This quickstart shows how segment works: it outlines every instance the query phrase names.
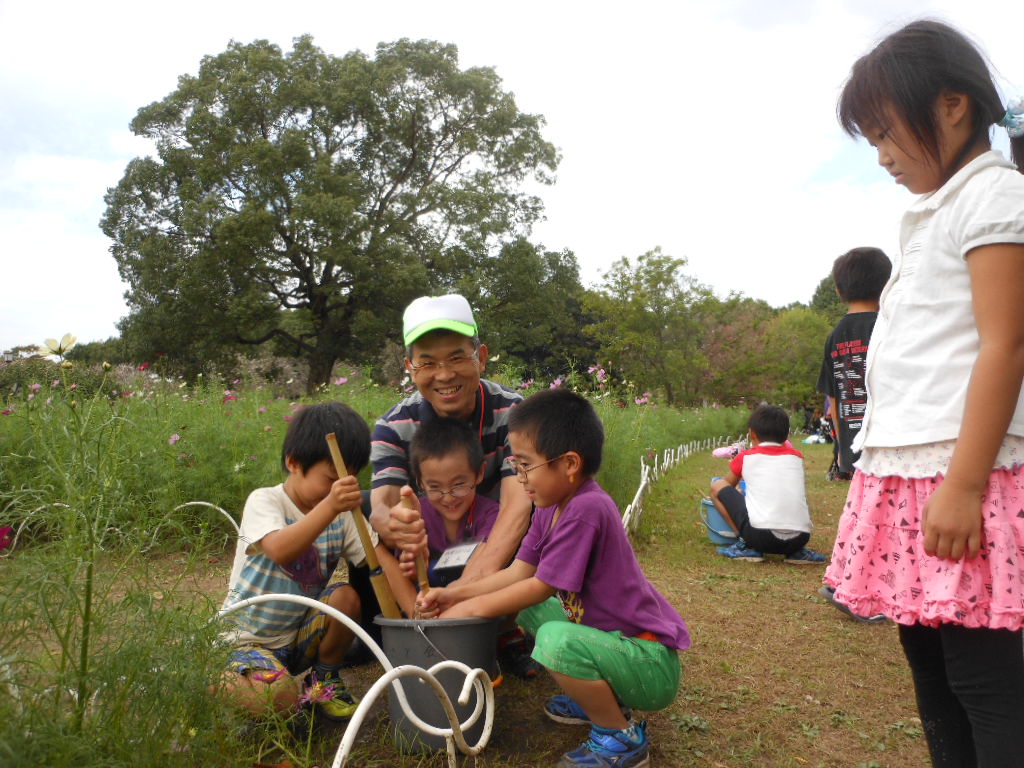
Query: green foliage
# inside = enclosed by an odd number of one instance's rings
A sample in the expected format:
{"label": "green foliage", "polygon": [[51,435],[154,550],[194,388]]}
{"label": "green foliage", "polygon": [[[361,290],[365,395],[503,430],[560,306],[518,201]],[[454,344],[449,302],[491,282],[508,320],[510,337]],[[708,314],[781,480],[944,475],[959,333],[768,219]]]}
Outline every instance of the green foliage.
{"label": "green foliage", "polygon": [[839,296],[830,273],[821,280],[815,290],[810,303],[809,307],[824,317],[834,326],[847,311],[846,305]]}
{"label": "green foliage", "polygon": [[712,305],[702,351],[709,362],[700,389],[702,394],[723,403],[754,402],[764,398],[773,388],[766,365],[766,333],[777,312],[764,301],[747,298],[740,295],[730,295],[727,299]]}
{"label": "green foliage", "polygon": [[668,257],[657,248],[640,256],[635,264],[625,257],[615,262],[596,291],[587,297],[587,306],[597,320],[584,330],[600,344],[599,356],[601,360],[611,360],[628,378],[644,388],[663,390],[669,404],[685,403],[698,397],[698,385],[707,362],[701,349],[702,319],[712,298],[710,291],[682,273],[687,260]]}
{"label": "green foliage", "polygon": [[523,366],[524,375],[554,375],[563,370],[567,360],[591,360],[597,349],[596,343],[579,333],[579,328],[592,321],[583,308],[583,295],[576,258],[571,252],[546,252],[521,238],[504,246],[497,258],[484,260],[477,270],[459,280],[458,288],[474,308],[482,338],[492,355],[497,354],[507,362],[516,362]]}
{"label": "green foliage", "polygon": [[401,311],[412,297],[451,286],[489,261],[496,241],[524,230],[540,216],[540,200],[518,189],[528,175],[547,183],[559,160],[555,148],[541,137],[542,117],[520,112],[492,68],[459,69],[455,46],[404,40],[378,46],[374,59],[356,51],[340,58],[326,54],[302,36],[287,55],[269,42],[232,43],[223,54],[204,57],[197,76],[183,75],[175,92],[139,111],[131,129],[156,143],[158,156],[132,160],[118,186],[108,191],[102,225],[126,283],[131,312],[121,328],[135,356],[147,360],[164,351],[179,371],[194,374],[226,351],[274,340],[280,353],[302,356],[310,364],[309,390],[326,382],[336,359],[367,362],[400,325]]}
{"label": "green foliage", "polygon": [[[200,731],[215,734],[221,711],[206,699],[205,688],[220,663],[208,604],[197,618],[188,606],[163,605],[163,595],[151,593],[139,562],[152,534],[133,512],[138,503],[137,488],[130,484],[134,455],[123,446],[131,425],[100,389],[88,399],[66,384],[61,391],[54,386],[48,399],[26,397],[4,425],[21,427],[6,438],[0,462],[0,498],[4,523],[22,525],[20,543],[30,542],[31,550],[18,549],[4,569],[5,587],[0,598],[0,740],[5,765],[78,766],[92,760],[105,765],[163,764],[176,746]],[[193,556],[209,549],[202,536],[190,533]],[[217,755],[211,744],[196,753]]]}
{"label": "green foliage", "polygon": [[826,318],[803,306],[780,312],[768,325],[765,335],[765,349],[767,353],[763,358],[763,368],[772,387],[766,394],[771,401],[784,404],[795,410],[805,404],[817,401],[819,397],[815,391],[818,375],[821,367],[825,340],[833,326]]}

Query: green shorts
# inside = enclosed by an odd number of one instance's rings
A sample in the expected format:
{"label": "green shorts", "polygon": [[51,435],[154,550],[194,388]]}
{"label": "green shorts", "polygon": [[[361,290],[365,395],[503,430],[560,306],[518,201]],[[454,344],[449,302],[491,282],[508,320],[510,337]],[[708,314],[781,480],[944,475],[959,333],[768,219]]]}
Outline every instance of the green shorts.
{"label": "green shorts", "polygon": [[623,706],[650,712],[665,708],[675,699],[681,676],[681,667],[677,651],[658,642],[625,636],[619,631],[609,632],[569,621],[556,597],[552,598],[519,612],[518,622],[526,632],[536,637],[532,657],[545,668],[573,678],[585,680],[606,680]]}

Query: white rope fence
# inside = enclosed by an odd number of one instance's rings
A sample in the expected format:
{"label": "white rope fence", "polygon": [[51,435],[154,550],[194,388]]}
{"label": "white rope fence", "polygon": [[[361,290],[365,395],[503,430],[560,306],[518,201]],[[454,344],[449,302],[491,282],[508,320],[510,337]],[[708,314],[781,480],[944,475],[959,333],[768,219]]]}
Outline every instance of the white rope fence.
{"label": "white rope fence", "polygon": [[665,473],[693,454],[712,450],[715,448],[735,442],[736,438],[725,436],[697,440],[668,449],[664,449],[660,455],[655,454],[652,464],[648,463],[645,457],[640,457],[641,477],[640,484],[632,501],[626,508],[622,517],[622,523],[628,535],[635,531],[643,512],[643,504],[651,488]]}

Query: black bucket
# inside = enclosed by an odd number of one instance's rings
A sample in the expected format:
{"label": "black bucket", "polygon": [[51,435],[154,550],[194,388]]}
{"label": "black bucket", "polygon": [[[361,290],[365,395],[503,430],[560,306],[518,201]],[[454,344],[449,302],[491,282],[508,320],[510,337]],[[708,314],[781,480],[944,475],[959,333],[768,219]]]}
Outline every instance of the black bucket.
{"label": "black bucket", "polygon": [[[393,666],[412,665],[428,669],[435,664],[447,660],[459,661],[472,668],[483,668],[493,678],[496,672],[497,619],[483,618],[436,619],[389,619],[378,615],[374,620],[382,629],[383,651]],[[446,749],[445,737],[425,734],[407,719],[393,690],[388,690],[389,713],[395,726],[395,745],[401,752],[419,753]],[[410,708],[424,722],[440,728],[449,728],[450,724],[442,706],[431,687],[412,676],[397,679],[403,687]],[[473,712],[477,695],[473,692],[467,705],[462,706],[457,701],[467,677],[457,669],[445,669],[438,672],[436,677],[448,695],[461,723]],[[482,711],[475,724],[463,733],[470,746],[479,739],[486,718]]]}

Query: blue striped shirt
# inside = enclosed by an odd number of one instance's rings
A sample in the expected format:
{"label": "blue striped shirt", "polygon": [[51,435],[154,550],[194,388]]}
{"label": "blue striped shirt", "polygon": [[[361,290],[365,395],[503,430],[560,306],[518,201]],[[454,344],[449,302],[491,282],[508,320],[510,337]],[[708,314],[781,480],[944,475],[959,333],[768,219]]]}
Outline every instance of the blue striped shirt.
{"label": "blue striped shirt", "polygon": [[[372,487],[413,485],[409,464],[409,446],[413,436],[421,423],[438,417],[429,402],[417,391],[397,404],[376,422],[372,435],[371,460],[373,470]],[[511,452],[508,442],[508,415],[511,408],[523,400],[521,395],[497,383],[481,379],[474,411],[468,422],[480,438],[485,458],[484,479],[478,487],[478,492],[497,499],[502,478],[515,475],[509,463]]]}

